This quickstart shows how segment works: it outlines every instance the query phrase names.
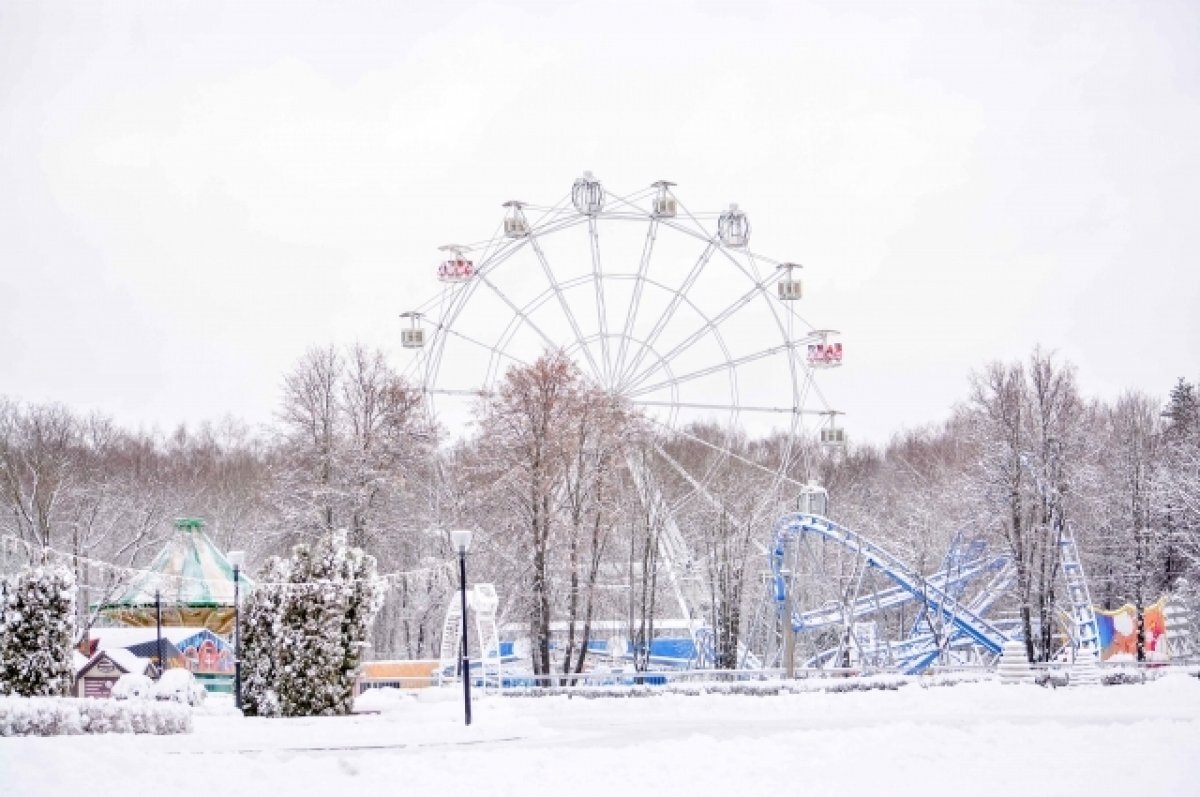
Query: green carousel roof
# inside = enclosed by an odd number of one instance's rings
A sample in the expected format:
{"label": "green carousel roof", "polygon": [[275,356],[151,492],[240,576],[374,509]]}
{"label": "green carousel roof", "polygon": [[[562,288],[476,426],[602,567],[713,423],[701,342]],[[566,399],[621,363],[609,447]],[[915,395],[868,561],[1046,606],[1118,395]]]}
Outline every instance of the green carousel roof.
{"label": "green carousel roof", "polygon": [[[106,608],[125,608],[155,606],[156,591],[161,593],[162,604],[166,606],[205,607],[232,607],[234,603],[233,568],[226,557],[203,531],[203,521],[189,518],[177,520],[175,526],[178,532],[143,572],[137,574],[127,590],[120,596],[105,604]],[[248,590],[254,583],[242,571],[239,575],[241,590]]]}

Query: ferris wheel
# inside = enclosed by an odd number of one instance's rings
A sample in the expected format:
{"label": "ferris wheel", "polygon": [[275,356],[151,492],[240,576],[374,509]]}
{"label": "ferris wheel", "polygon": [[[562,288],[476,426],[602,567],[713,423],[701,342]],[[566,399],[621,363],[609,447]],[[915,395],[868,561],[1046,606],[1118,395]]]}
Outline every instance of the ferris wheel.
{"label": "ferris wheel", "polygon": [[560,203],[544,207],[510,200],[495,235],[474,244],[447,244],[432,274],[442,287],[430,300],[401,314],[407,320],[401,334],[402,347],[419,352],[409,369],[438,411],[457,426],[472,398],[490,393],[512,365],[528,365],[548,351],[562,350],[594,385],[642,410],[657,426],[683,432],[690,423],[709,422],[750,431],[820,429],[822,444],[839,446],[846,438],[814,380],[817,371],[842,365],[843,347],[835,331],[812,326],[795,311],[802,294],[798,264],[771,259],[750,250],[750,219],[735,203],[721,213],[691,213],[676,196],[673,183],[662,181],[627,197],[611,193],[586,171]]}
{"label": "ferris wheel", "polygon": [[[508,200],[491,236],[475,243],[446,245],[430,270],[431,284],[441,287],[428,301],[403,313],[402,345],[414,353],[409,373],[420,386],[443,429],[469,429],[473,403],[495,391],[510,367],[530,364],[549,351],[562,351],[591,383],[634,408],[664,435],[688,438],[724,456],[739,459],[731,435],[782,433],[783,446],[773,462],[746,461],[747,466],[770,471],[776,485],[787,481],[801,452],[812,450],[797,440],[814,429],[825,446],[843,446],[846,437],[816,383],[817,372],[842,365],[843,348],[835,331],[810,325],[796,310],[803,295],[799,264],[769,258],[752,251],[750,217],[734,203],[722,212],[693,212],[679,199],[671,182],[661,181],[627,196],[612,193],[587,171],[558,203],[546,206]],[[660,465],[691,485],[693,494],[704,492],[706,472],[689,472],[690,466],[657,447]],[[641,474],[633,473],[645,501],[658,504],[669,522],[673,509]],[[718,434],[697,435],[699,426],[720,430]]]}

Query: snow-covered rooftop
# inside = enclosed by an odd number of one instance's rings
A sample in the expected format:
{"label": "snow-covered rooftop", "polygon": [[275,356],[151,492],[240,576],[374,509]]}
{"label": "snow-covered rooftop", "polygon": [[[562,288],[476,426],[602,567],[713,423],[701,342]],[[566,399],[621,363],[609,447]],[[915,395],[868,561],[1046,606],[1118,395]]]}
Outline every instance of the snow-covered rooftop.
{"label": "snow-covered rooftop", "polygon": [[[154,641],[157,637],[156,629],[152,626],[145,627],[115,627],[93,628],[90,632],[91,638],[99,640],[99,648],[124,648],[149,641]],[[162,627],[162,638],[176,644],[208,630],[202,627]]]}
{"label": "snow-covered rooftop", "polygon": [[149,659],[138,656],[125,649],[117,647],[118,648],[99,649],[87,662],[86,666],[90,665],[100,658],[106,656],[125,672],[130,673],[144,673],[149,663]]}

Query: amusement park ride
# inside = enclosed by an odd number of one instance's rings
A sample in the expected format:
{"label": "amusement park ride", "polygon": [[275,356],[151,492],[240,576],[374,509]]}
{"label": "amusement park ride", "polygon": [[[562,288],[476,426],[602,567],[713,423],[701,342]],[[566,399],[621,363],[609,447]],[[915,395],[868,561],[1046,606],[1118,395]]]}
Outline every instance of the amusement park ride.
{"label": "amusement park ride", "polygon": [[[825,490],[793,481],[787,474],[813,454],[803,440],[806,419],[813,419],[821,446],[835,452],[846,445],[846,434],[816,384],[817,373],[842,366],[844,349],[836,331],[812,326],[795,311],[803,295],[798,263],[776,261],[750,250],[750,219],[735,203],[721,213],[692,213],[665,180],[625,197],[609,191],[587,171],[560,202],[549,207],[508,200],[494,236],[475,244],[444,246],[435,271],[443,289],[428,301],[403,313],[402,346],[413,353],[410,371],[445,429],[468,428],[471,402],[495,390],[510,365],[528,365],[548,350],[561,350],[595,384],[639,411],[659,432],[691,438],[730,461],[741,459],[730,443],[691,436],[690,423],[718,421],[718,428],[783,431],[784,448],[771,468],[745,461],[771,477],[753,516],[777,517],[765,558],[770,570],[739,656],[742,667],[825,667],[855,664],[916,672],[936,661],[965,661],[993,657],[1016,632],[1014,623],[988,619],[989,610],[1014,579],[1010,561],[973,539],[955,540],[938,571],[925,576],[885,547],[830,520]],[[622,459],[641,505],[659,530],[659,553],[699,667],[712,662],[712,636],[706,617],[709,587],[679,525],[682,501],[708,501],[709,470],[682,462],[659,443],[650,444],[651,465],[631,451]],[[1096,622],[1073,540],[1062,540],[1073,648],[1097,649]],[[489,585],[476,585],[469,595],[479,626],[486,671],[499,677],[498,598]],[[457,598],[444,619],[442,661],[453,671],[462,619]],[[684,499],[667,497],[661,473],[691,488]],[[800,493],[797,511],[780,512]]]}

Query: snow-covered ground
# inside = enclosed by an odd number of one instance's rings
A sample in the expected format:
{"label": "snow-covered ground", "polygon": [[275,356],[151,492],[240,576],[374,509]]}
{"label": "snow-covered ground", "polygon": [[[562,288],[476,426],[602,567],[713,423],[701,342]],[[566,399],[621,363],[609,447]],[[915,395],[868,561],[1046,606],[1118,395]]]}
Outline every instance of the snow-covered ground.
{"label": "snow-covered ground", "polygon": [[155,737],[122,735],[0,739],[0,796],[137,794],[302,795],[613,795],[838,795],[1014,795],[1146,794],[1191,797],[1200,794],[1200,680],[1177,673],[1145,685],[1059,689],[979,683],[931,688],[909,685],[897,691],[786,694],[773,696],[661,695],[645,698],[478,698],[472,727],[463,727],[460,695],[453,689],[427,691],[415,697],[381,693],[363,704],[382,709],[377,715],[264,721],[216,711],[197,714],[192,735]]}

